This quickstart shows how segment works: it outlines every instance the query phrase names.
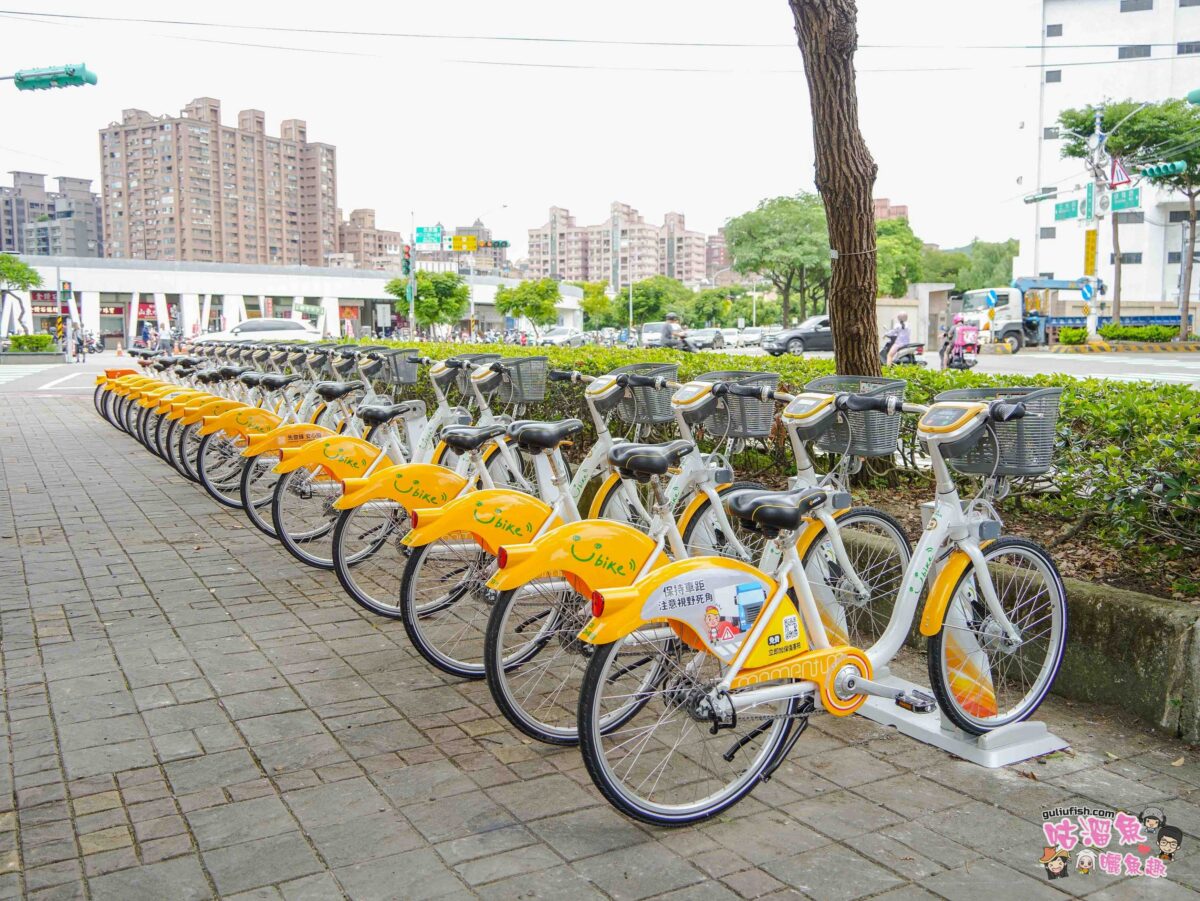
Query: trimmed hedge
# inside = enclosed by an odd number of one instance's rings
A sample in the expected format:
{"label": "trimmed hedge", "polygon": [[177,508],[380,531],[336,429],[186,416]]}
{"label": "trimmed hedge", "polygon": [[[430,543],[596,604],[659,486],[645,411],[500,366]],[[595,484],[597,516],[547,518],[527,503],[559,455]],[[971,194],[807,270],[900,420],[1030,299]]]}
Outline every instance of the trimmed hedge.
{"label": "trimmed hedge", "polygon": [[1085,343],[1087,336],[1087,328],[1082,328],[1064,327],[1058,330],[1058,342],[1065,345],[1081,345]]}
{"label": "trimmed hedge", "polygon": [[10,340],[10,352],[48,352],[54,350],[55,343],[53,337],[47,334],[29,334],[25,335],[11,335]]}
{"label": "trimmed hedge", "polygon": [[[1118,543],[1159,542],[1182,549],[1200,550],[1200,393],[1187,386],[1074,378],[1066,375],[1002,375],[891,366],[887,373],[908,381],[906,400],[927,404],[941,391],[962,387],[1059,386],[1063,388],[1052,490],[1037,495],[1037,503],[1066,518],[1087,517],[1095,530]],[[742,356],[711,353],[687,354],[667,349],[557,348],[421,343],[422,353],[436,359],[466,352],[492,352],[507,356],[545,355],[551,367],[600,374],[635,361],[677,361],[683,380],[714,370],[777,371],[782,389],[796,391],[814,378],[834,372],[833,360],[792,357]],[[527,415],[551,418],[576,417],[591,425],[579,385],[550,382],[544,403],[532,406]],[[756,453],[769,456],[755,468],[770,467],[782,477],[790,470],[792,457],[780,428]],[[905,464],[926,479],[929,472],[916,464],[910,417],[903,439]],[[433,399],[426,380],[410,394]],[[586,436],[577,446],[589,446]]]}
{"label": "trimmed hedge", "polygon": [[1099,335],[1106,340],[1115,341],[1148,342],[1168,342],[1176,338],[1179,333],[1179,328],[1175,326],[1152,325],[1146,326],[1129,326],[1110,324],[1102,325],[1098,330]]}

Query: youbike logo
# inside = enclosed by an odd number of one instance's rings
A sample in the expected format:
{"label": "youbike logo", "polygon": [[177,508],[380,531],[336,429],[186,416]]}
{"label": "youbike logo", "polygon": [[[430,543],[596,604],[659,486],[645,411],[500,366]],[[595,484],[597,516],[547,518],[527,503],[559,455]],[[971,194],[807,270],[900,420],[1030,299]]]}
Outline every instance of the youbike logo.
{"label": "youbike logo", "polygon": [[448,498],[448,494],[442,493],[438,496],[430,493],[421,488],[419,480],[413,479],[410,485],[403,486],[405,476],[398,473],[393,483],[395,492],[400,495],[407,495],[415,499],[427,502],[436,506],[444,504]]}
{"label": "youbike logo", "polygon": [[503,508],[497,507],[490,512],[484,510],[484,501],[478,501],[473,510],[473,518],[478,524],[502,531],[521,539],[527,539],[533,532],[533,524],[529,522],[518,524],[504,518],[503,513]]}
{"label": "youbike logo", "polygon": [[331,442],[327,442],[324,446],[323,451],[323,456],[329,460],[342,463],[352,469],[358,470],[364,468],[367,462],[365,458],[358,456],[349,455],[346,451]]}
{"label": "youbike logo", "polygon": [[[588,563],[595,567],[620,576],[630,577],[636,570],[636,561],[631,558],[626,562],[618,562],[604,554],[601,542],[594,542],[590,548],[585,548],[581,543],[582,536],[577,535],[572,538],[570,545],[570,553],[575,560],[581,563]],[[584,552],[588,556],[580,556]]]}

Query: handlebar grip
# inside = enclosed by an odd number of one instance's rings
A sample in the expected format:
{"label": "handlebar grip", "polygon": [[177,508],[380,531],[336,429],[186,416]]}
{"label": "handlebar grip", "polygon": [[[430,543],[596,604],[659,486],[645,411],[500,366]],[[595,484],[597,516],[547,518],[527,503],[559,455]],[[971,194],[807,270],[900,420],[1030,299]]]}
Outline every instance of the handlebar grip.
{"label": "handlebar grip", "polygon": [[548,379],[551,381],[572,381],[575,375],[574,371],[558,370],[553,369],[548,371]]}
{"label": "handlebar grip", "polygon": [[445,366],[450,369],[461,369],[466,365],[464,361],[453,359],[448,359],[443,362]]}
{"label": "handlebar grip", "polygon": [[490,364],[489,368],[492,372],[501,373],[509,371],[510,367],[498,361],[497,361]]}
{"label": "handlebar grip", "polygon": [[642,375],[631,373],[618,377],[618,383],[623,378],[625,387],[655,387],[659,377]]}
{"label": "handlebar grip", "polygon": [[775,394],[774,390],[764,386],[755,386],[739,384],[727,384],[728,393],[735,396],[742,397],[751,397],[763,400],[774,399]]}
{"label": "handlebar grip", "polygon": [[418,356],[407,356],[407,362],[413,364],[420,364],[425,362],[425,358]]}
{"label": "handlebar grip", "polygon": [[995,401],[989,405],[989,418],[994,422],[1006,422],[1023,418],[1027,412],[1027,408],[1023,402],[1009,402]]}
{"label": "handlebar grip", "polygon": [[875,396],[852,394],[839,394],[835,401],[836,408],[841,411],[852,412],[877,412],[887,414],[895,412],[893,408],[893,398],[886,396]]}

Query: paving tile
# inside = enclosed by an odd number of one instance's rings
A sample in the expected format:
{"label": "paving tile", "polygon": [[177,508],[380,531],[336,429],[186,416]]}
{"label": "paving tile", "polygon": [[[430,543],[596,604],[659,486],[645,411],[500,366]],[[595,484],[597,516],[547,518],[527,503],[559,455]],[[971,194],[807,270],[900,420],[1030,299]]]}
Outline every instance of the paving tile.
{"label": "paving tile", "polygon": [[232,803],[189,812],[185,817],[202,851],[294,831],[297,823],[277,796],[272,796]]}
{"label": "paving tile", "polygon": [[813,897],[835,901],[847,901],[872,895],[904,884],[905,880],[862,857],[844,846],[827,845],[795,856],[776,859],[763,865],[763,869],[776,879]]}
{"label": "paving tile", "polygon": [[173,901],[198,901],[213,898],[214,894],[205,877],[197,857],[189,856],[113,873],[89,879],[89,887],[94,901],[130,901],[134,899],[164,899],[169,898]]}
{"label": "paving tile", "polygon": [[646,843],[635,847],[613,851],[573,863],[572,868],[615,899],[641,899],[698,883],[705,879],[702,873],[660,845]]}
{"label": "paving tile", "polygon": [[204,861],[220,893],[227,894],[293,879],[319,872],[323,868],[300,832],[292,832],[211,850],[204,853]]}
{"label": "paving tile", "polygon": [[384,899],[406,896],[416,898],[433,898],[463,891],[463,885],[453,873],[444,866],[432,850],[416,850],[337,869],[333,872],[347,895],[357,900]]}

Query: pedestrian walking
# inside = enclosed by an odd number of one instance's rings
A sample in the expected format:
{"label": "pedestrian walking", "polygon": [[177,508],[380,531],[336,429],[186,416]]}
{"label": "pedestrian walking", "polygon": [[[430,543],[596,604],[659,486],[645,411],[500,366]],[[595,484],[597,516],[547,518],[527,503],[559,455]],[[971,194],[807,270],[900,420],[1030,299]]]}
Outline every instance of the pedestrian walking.
{"label": "pedestrian walking", "polygon": [[84,335],[82,329],[76,329],[74,332],[74,362],[82,363],[85,362],[85,350]]}

